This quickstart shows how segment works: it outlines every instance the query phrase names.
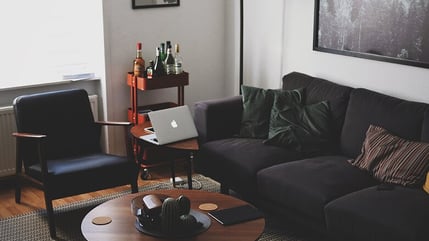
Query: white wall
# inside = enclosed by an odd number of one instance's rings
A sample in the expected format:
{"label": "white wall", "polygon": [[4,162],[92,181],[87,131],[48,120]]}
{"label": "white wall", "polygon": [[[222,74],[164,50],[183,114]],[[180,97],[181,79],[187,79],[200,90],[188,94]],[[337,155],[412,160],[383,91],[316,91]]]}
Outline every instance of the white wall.
{"label": "white wall", "polygon": [[314,8],[314,1],[308,0],[286,0],[284,11],[284,31],[283,62],[282,71],[284,74],[294,71],[299,71],[340,83],[354,87],[361,87],[371,89],[376,91],[406,99],[429,103],[429,69],[420,68],[390,63],[332,54],[312,51]]}
{"label": "white wall", "polygon": [[244,52],[245,60],[244,65],[245,78],[244,83],[265,88],[278,88],[281,84],[281,76],[293,71],[297,71],[324,78],[342,84],[354,87],[363,87],[387,94],[406,99],[429,103],[429,69],[420,68],[409,66],[345,56],[313,51],[312,46],[313,36],[314,0],[278,0],[270,1],[270,5],[257,0],[246,0],[245,5],[245,48]]}
{"label": "white wall", "polygon": [[[191,106],[195,101],[225,96],[225,55],[226,37],[225,8],[227,0],[182,0],[179,7],[154,8],[133,10],[131,6],[131,1],[103,0],[106,61],[106,92],[107,96],[106,107],[108,120],[126,120],[127,114],[127,109],[130,105],[130,91],[126,83],[126,75],[132,68],[132,61],[135,56],[135,46],[138,41],[143,42],[143,58],[148,62],[155,57],[155,48],[162,42],[169,40],[173,43],[179,43],[181,47],[181,53],[184,59],[184,70],[190,73],[189,86],[185,87],[185,103]],[[150,104],[168,101],[177,101],[177,88],[147,91],[140,95],[142,104]],[[114,153],[122,153],[123,132],[116,130],[109,131],[110,151]]]}
{"label": "white wall", "polygon": [[240,8],[240,0],[226,0],[225,15],[225,54],[224,58],[225,64],[225,75],[224,96],[231,96],[238,95],[240,86],[239,87],[240,53],[240,14],[239,16]]}
{"label": "white wall", "polygon": [[243,81],[245,85],[258,86],[264,88],[280,88],[279,78],[281,78],[283,30],[283,18],[284,0],[272,0],[268,1],[252,0],[246,0],[244,3],[244,70]]}

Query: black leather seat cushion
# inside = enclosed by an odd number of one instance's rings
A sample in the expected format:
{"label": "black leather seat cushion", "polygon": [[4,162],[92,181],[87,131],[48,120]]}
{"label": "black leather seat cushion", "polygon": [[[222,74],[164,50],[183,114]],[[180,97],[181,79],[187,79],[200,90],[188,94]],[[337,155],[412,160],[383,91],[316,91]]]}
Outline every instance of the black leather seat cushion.
{"label": "black leather seat cushion", "polygon": [[[91,190],[99,186],[111,186],[115,183],[129,183],[135,175],[136,170],[135,165],[126,158],[128,157],[121,157],[100,153],[85,156],[52,160],[48,161],[48,181],[50,188],[56,196],[60,197],[68,193],[82,193],[82,190]],[[34,164],[26,170],[27,174],[41,181],[42,177],[40,164]],[[129,176],[124,175],[124,173],[129,173]]]}
{"label": "black leather seat cushion", "polygon": [[252,193],[254,194],[256,190],[256,173],[260,170],[266,167],[285,162],[291,161],[302,158],[302,154],[292,150],[263,144],[263,139],[231,138],[208,142],[201,146],[198,155],[198,159],[195,164],[198,171],[207,175],[222,183],[226,184],[233,189],[239,190],[241,194]]}
{"label": "black leather seat cushion", "polygon": [[377,187],[372,187],[349,194],[333,201],[326,206],[325,210],[328,230],[330,234],[338,240],[357,241],[418,241],[429,240],[429,228],[427,227],[429,218],[429,195],[420,188],[416,189],[395,186],[393,190],[377,190]]}
{"label": "black leather seat cushion", "polygon": [[347,162],[349,158],[341,156],[323,156],[314,158],[301,160],[277,165],[261,170],[257,175],[258,189],[263,198],[264,198],[294,210],[307,216],[315,218],[323,224],[325,219],[324,210],[324,206],[331,201],[344,195],[369,186],[377,184],[367,173],[359,170]]}

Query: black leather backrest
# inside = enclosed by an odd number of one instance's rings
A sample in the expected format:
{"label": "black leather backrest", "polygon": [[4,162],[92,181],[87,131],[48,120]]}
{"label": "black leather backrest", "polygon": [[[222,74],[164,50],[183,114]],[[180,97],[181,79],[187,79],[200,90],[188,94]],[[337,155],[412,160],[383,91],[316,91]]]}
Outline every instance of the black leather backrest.
{"label": "black leather backrest", "polygon": [[305,97],[304,98],[306,104],[311,104],[326,100],[330,103],[331,115],[333,119],[333,128],[335,145],[338,146],[341,131],[349,98],[352,88],[334,83],[324,79],[314,77],[298,72],[293,72],[283,76],[283,89],[289,90],[291,89],[304,88]]}
{"label": "black leather backrest", "polygon": [[425,112],[428,108],[427,104],[409,101],[389,96],[366,89],[355,89],[351,94],[344,124],[342,132],[341,141],[342,152],[346,155],[351,157],[355,157],[360,154],[362,145],[366,135],[367,130],[371,124],[385,128],[393,134],[406,139],[419,141],[421,139],[422,127]]}
{"label": "black leather backrest", "polygon": [[[100,127],[94,123],[94,121],[87,92],[82,89],[73,89],[71,90],[56,91],[17,97],[14,101],[14,108],[18,133],[21,132],[47,135],[46,148],[46,158],[53,159],[64,157],[76,156],[100,151]],[[31,164],[33,159],[31,151],[26,152],[24,145],[19,149],[25,153],[25,164]]]}

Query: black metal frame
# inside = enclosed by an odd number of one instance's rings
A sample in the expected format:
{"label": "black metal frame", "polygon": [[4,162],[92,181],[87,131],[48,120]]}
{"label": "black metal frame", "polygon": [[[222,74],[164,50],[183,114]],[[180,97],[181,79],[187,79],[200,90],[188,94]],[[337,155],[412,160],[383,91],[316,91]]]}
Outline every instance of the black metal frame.
{"label": "black metal frame", "polygon": [[241,94],[241,87],[243,84],[243,57],[244,49],[243,51],[244,39],[244,0],[240,0],[240,55],[239,60],[240,58],[239,69],[239,94]]}
{"label": "black metal frame", "polygon": [[313,50],[323,52],[342,55],[355,57],[374,60],[406,65],[414,66],[418,67],[429,68],[429,62],[424,62],[415,60],[399,58],[386,56],[379,54],[367,53],[361,52],[351,51],[336,49],[321,47],[319,45],[319,37],[318,33],[319,29],[319,22],[320,4],[320,0],[315,0],[314,20],[313,37]]}
{"label": "black metal frame", "polygon": [[176,0],[176,3],[157,4],[147,5],[138,5],[136,4],[136,0],[132,0],[132,9],[137,9],[148,8],[152,8],[167,7],[171,7],[180,6],[180,0]]}

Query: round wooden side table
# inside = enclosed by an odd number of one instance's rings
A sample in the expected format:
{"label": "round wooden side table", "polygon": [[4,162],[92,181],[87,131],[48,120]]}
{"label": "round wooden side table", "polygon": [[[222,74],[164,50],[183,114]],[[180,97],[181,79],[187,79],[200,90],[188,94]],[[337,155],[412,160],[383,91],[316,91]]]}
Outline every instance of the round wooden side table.
{"label": "round wooden side table", "polygon": [[[188,185],[189,189],[192,189],[192,168],[194,156],[195,152],[199,150],[199,146],[197,138],[193,138],[191,139],[185,140],[168,144],[161,146],[164,147],[184,151],[188,151],[189,153],[187,168],[187,173]],[[148,121],[146,121],[141,124],[136,125],[132,127],[130,131],[133,136],[140,147],[140,148],[144,148],[145,146],[154,145],[150,143],[140,139],[141,136],[150,134],[152,134],[144,129],[151,126],[151,123]],[[171,169],[173,184],[174,187],[176,187],[175,178],[175,160],[170,160],[171,164]],[[142,149],[135,153],[136,157],[134,158],[137,160],[142,160]]]}

